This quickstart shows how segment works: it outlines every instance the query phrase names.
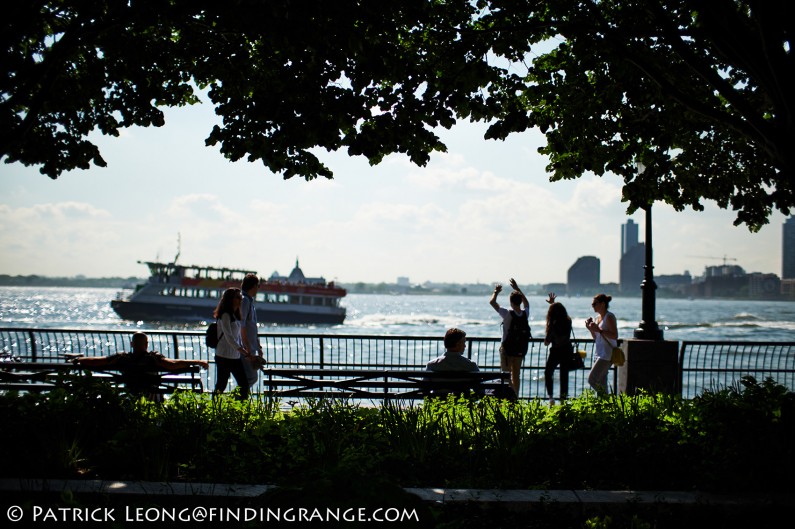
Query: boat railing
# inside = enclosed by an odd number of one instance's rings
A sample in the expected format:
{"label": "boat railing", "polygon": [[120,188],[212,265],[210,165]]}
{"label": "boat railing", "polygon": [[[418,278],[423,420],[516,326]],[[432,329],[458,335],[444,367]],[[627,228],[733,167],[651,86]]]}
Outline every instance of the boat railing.
{"label": "boat railing", "polygon": [[[444,352],[442,337],[417,336],[260,333],[260,340],[269,366],[294,369],[423,369],[427,362]],[[707,390],[721,389],[737,385],[743,376],[750,375],[760,380],[771,378],[791,391],[795,390],[795,342],[684,341],[680,343],[678,362],[682,397],[691,399]],[[103,356],[129,350],[131,330],[109,330],[22,328],[0,328],[0,353],[27,361],[62,361],[66,353],[90,356]],[[171,358],[206,360],[212,363],[214,352],[204,345],[204,331],[146,330],[151,348]],[[547,348],[540,339],[533,339],[523,365],[520,398],[529,399],[546,399],[544,368],[547,356]],[[498,338],[468,337],[466,355],[478,363],[482,370],[498,370],[500,363]],[[593,355],[593,339],[578,339],[577,348],[586,350],[586,369],[569,372],[569,394],[576,397],[588,388],[587,378]],[[204,387],[211,390],[215,383],[215,369],[202,372]],[[611,392],[617,389],[617,370],[613,368],[609,379]],[[560,371],[555,370],[554,387],[558,392]],[[258,393],[262,389],[259,382],[252,390]]]}

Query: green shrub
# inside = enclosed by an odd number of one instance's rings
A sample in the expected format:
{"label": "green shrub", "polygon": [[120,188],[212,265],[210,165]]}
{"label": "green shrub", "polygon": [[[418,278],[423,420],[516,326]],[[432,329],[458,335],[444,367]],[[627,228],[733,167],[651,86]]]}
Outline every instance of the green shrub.
{"label": "green shrub", "polygon": [[780,385],[746,378],[740,387],[707,393],[690,401],[664,395],[597,397],[591,393],[551,408],[537,401],[511,403],[490,398],[475,400],[464,398],[404,403],[388,402],[377,408],[339,400],[313,400],[284,412],[277,402],[253,400],[241,403],[228,395],[177,393],[162,404],[131,398],[101,384],[87,383],[38,395],[9,393],[0,396],[0,448],[7,456],[2,477],[92,477],[106,479],[180,480],[228,483],[266,483],[294,486],[355,481],[359,478],[404,486],[480,488],[689,490],[744,491],[793,490],[787,478],[793,474],[795,442],[795,396]]}

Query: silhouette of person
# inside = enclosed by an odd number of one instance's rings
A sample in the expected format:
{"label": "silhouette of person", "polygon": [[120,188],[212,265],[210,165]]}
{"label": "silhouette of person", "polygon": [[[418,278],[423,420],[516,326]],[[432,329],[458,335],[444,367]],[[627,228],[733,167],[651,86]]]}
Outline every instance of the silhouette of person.
{"label": "silhouette of person", "polygon": [[[444,339],[445,353],[426,363],[426,371],[438,373],[445,372],[478,372],[479,368],[475,362],[462,355],[466,348],[466,334],[463,330],[456,328],[451,328],[446,331]],[[478,391],[479,382],[461,378],[446,379],[442,387],[434,387],[428,394],[437,397],[445,397],[450,393],[460,394],[467,393],[471,390]]]}
{"label": "silhouette of person", "polygon": [[89,368],[111,368],[122,372],[125,387],[130,393],[143,394],[153,400],[159,401],[163,398],[157,391],[160,371],[177,372],[189,366],[199,366],[204,369],[208,369],[208,362],[203,360],[175,359],[170,359],[155,351],[148,351],[148,336],[142,332],[135,332],[132,337],[130,343],[132,351],[128,353],[119,353],[109,356],[87,357],[79,357],[74,359],[75,364]]}
{"label": "silhouette of person", "polygon": [[618,338],[617,321],[615,315],[607,310],[612,297],[603,293],[593,297],[592,307],[598,315],[595,321],[591,316],[586,320],[585,325],[590,332],[594,340],[594,353],[596,358],[588,377],[589,385],[600,394],[605,394],[607,390],[607,376],[611,366],[612,354],[612,348],[616,346]]}
{"label": "silhouette of person", "polygon": [[251,273],[246,275],[241,284],[241,289],[243,296],[241,304],[241,338],[242,342],[251,355],[243,359],[243,364],[250,387],[254,386],[258,379],[259,369],[264,363],[262,348],[259,341],[256,308],[255,309],[256,296],[259,286],[259,279],[255,274]]}
{"label": "silhouette of person", "polygon": [[250,393],[250,385],[248,381],[242,359],[250,355],[242,341],[240,328],[242,318],[240,309],[243,297],[240,288],[229,288],[223,294],[214,312],[214,316],[218,321],[218,333],[219,341],[215,352],[216,372],[216,378],[214,392],[218,394],[223,392],[228,382],[230,374],[234,377],[240,390],[240,400],[246,400]]}
{"label": "silhouette of person", "polygon": [[516,283],[515,279],[511,278],[509,283],[513,289],[509,299],[511,310],[501,307],[497,301],[497,297],[502,290],[502,285],[497,284],[490,299],[490,305],[501,315],[503,322],[503,333],[502,340],[503,344],[500,349],[500,356],[501,370],[511,372],[511,386],[518,397],[521,379],[521,367],[527,351],[526,347],[518,352],[504,345],[508,337],[511,320],[515,317],[529,319],[529,303],[526,297]]}
{"label": "silhouette of person", "polygon": [[564,305],[559,302],[555,301],[555,293],[550,293],[547,301],[549,305],[546,320],[546,331],[544,344],[550,346],[544,372],[546,389],[550,404],[554,404],[553,387],[553,378],[555,369],[560,365],[560,401],[566,400],[568,393],[568,378],[569,368],[573,347],[571,342],[572,322]]}

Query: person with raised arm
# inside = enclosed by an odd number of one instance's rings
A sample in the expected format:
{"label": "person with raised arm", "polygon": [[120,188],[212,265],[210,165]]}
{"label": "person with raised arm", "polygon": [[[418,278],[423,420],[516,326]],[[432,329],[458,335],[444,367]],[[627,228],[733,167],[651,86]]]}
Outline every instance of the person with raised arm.
{"label": "person with raised arm", "polygon": [[511,385],[517,396],[519,395],[521,376],[521,367],[528,350],[531,335],[529,323],[529,303],[526,297],[519,287],[515,279],[511,277],[510,284],[513,290],[509,297],[510,309],[501,307],[496,299],[502,290],[502,285],[496,285],[490,300],[490,304],[501,317],[503,330],[500,351],[500,360],[501,370],[511,372]]}

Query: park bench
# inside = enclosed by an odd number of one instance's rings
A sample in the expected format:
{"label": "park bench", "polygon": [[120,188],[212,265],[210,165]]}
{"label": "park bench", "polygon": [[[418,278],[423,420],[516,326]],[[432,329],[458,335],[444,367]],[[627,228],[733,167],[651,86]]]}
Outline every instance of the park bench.
{"label": "park bench", "polygon": [[450,393],[461,394],[469,394],[471,390],[477,395],[491,395],[508,398],[512,392],[509,373],[500,371],[460,372],[431,372],[423,370],[389,369],[309,369],[287,368],[263,368],[262,386],[264,394],[273,397],[296,397],[303,398],[330,397],[364,399],[422,399],[428,397],[444,397]]}
{"label": "park bench", "polygon": [[0,363],[0,390],[36,392],[51,390],[57,387],[65,385],[68,381],[71,371],[76,368],[74,364],[62,362],[34,362],[15,361]]}
{"label": "park bench", "polygon": [[180,389],[187,389],[199,392],[203,391],[200,366],[185,367],[175,371],[162,369],[157,370],[155,374],[151,372],[143,373],[122,369],[115,369],[107,367],[94,367],[80,366],[70,362],[1,362],[0,367],[0,390],[13,391],[39,392],[51,390],[57,387],[68,387],[80,378],[90,375],[93,379],[107,381],[118,388],[125,388],[129,385],[139,385],[143,382],[150,386],[146,393],[170,394]]}

